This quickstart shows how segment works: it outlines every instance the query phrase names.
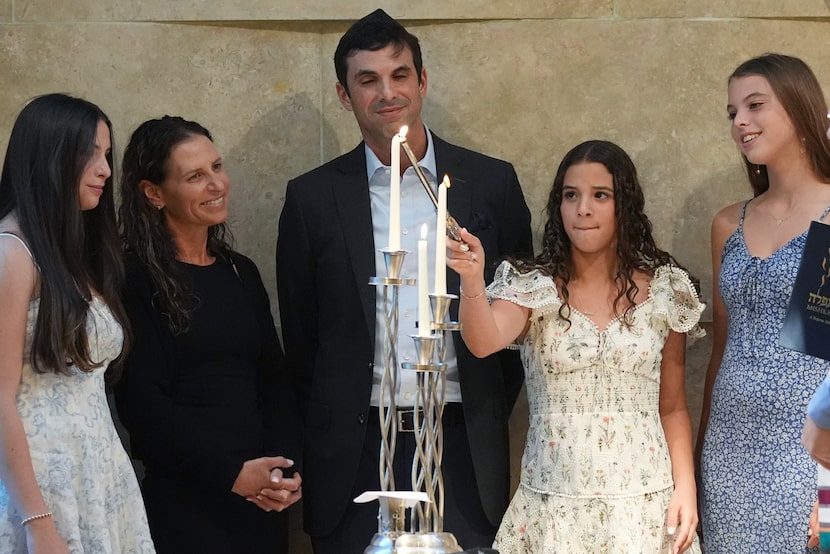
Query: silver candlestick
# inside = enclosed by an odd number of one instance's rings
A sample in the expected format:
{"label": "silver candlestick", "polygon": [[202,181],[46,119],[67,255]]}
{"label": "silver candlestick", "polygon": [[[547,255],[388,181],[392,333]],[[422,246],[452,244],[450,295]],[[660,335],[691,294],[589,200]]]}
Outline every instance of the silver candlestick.
{"label": "silver candlestick", "polygon": [[399,384],[399,372],[397,358],[397,342],[399,321],[398,312],[398,287],[405,285],[415,285],[415,279],[400,277],[400,271],[407,251],[382,249],[388,277],[372,277],[368,284],[383,287],[384,325],[385,334],[384,341],[384,369],[380,386],[380,400],[378,409],[382,440],[380,448],[379,471],[381,491],[395,491],[393,467],[397,430],[395,418],[396,410],[396,396]]}
{"label": "silver candlestick", "polygon": [[451,339],[449,332],[460,330],[461,326],[456,322],[446,322],[449,303],[458,296],[429,294],[433,316],[431,326],[432,333],[428,336],[412,336],[418,355],[418,364],[402,363],[402,369],[411,369],[417,372],[417,390],[415,408],[416,453],[412,464],[412,490],[425,492],[430,502],[413,506],[411,517],[411,532],[399,536],[395,542],[395,554],[444,554],[462,552],[453,534],[443,531],[444,503],[444,484],[441,466],[443,454],[443,426],[442,422],[446,385],[446,364],[447,340]]}

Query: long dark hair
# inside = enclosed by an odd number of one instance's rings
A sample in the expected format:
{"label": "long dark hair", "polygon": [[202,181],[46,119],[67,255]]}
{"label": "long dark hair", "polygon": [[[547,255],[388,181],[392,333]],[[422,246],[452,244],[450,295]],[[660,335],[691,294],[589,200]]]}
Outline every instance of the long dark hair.
{"label": "long dark hair", "polygon": [[561,207],[565,174],[571,166],[582,163],[601,163],[613,177],[618,263],[615,276],[618,292],[614,302],[614,313],[619,315],[618,306],[625,298],[625,319],[635,304],[635,299],[639,289],[633,277],[637,269],[652,274],[656,268],[668,264],[681,267],[671,255],[657,247],[652,235],[652,224],[644,212],[644,197],[633,161],[623,149],[611,142],[599,140],[591,140],[578,145],[567,153],[560,164],[556,174],[546,207],[548,217],[542,239],[542,249],[538,256],[532,260],[516,261],[518,269],[525,272],[536,269],[554,278],[561,287],[563,299],[560,315],[568,321],[569,307],[568,284],[572,277],[571,243],[562,222]]}
{"label": "long dark hair", "polygon": [[[101,296],[125,331],[124,352],[129,348],[129,327],[119,295],[124,273],[114,211],[112,177],[107,178],[98,206],[82,212],[79,197],[80,178],[93,154],[99,122],[104,122],[112,133],[110,120],[99,107],[85,100],[62,94],[48,94],[34,99],[20,112],[12,130],[0,180],[0,219],[13,212],[32,252],[40,273],[40,301],[32,348],[32,367],[39,372],[69,373],[69,366],[74,365],[83,371],[90,371],[101,365],[90,355],[86,325],[90,296],[93,291]],[[112,168],[111,150],[105,157]]]}
{"label": "long dark hair", "polygon": [[[146,268],[156,289],[155,306],[168,320],[169,329],[175,336],[186,332],[189,326],[190,314],[197,302],[183,273],[176,263],[178,252],[173,238],[165,222],[165,211],[157,209],[148,200],[140,186],[141,181],[145,180],[162,187],[167,179],[169,158],[173,149],[179,144],[197,136],[203,136],[212,141],[211,133],[200,124],[179,117],[165,116],[159,119],[146,120],[133,132],[123,157],[121,184],[121,202],[119,213],[122,239],[127,250],[134,253]],[[209,227],[207,249],[210,254],[229,261],[231,256],[230,233],[223,222]]]}
{"label": "long dark hair", "polygon": [[[797,136],[801,138],[814,172],[826,182],[830,182],[830,141],[826,138],[827,126],[827,104],[818,81],[809,66],[799,58],[773,53],[768,53],[744,62],[736,68],[730,76],[728,82],[736,78],[755,75],[765,78],[788,115],[795,129]],[[764,192],[770,187],[766,166],[753,164],[742,154],[748,177],[755,196]]]}

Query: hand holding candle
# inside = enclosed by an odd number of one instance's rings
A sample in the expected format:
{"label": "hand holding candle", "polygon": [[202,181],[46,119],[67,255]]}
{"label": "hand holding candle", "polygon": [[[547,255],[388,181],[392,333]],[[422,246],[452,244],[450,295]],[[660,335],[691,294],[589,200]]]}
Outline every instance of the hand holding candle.
{"label": "hand holding candle", "polygon": [[421,230],[421,238],[418,242],[418,276],[417,280],[418,294],[418,335],[421,337],[427,337],[431,335],[431,330],[430,303],[428,293],[428,264],[427,243],[426,239],[428,230],[427,224],[423,224]]}
{"label": "hand holding candle", "polygon": [[447,194],[450,183],[448,176],[445,175],[443,180],[439,186],[437,212],[436,247],[436,255],[434,289],[434,294],[439,295],[446,295],[446,241],[447,219]]}

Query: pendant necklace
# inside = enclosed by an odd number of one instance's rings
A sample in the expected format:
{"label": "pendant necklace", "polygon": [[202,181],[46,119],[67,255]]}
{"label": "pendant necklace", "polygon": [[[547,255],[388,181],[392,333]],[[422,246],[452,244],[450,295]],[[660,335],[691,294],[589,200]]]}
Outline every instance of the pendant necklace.
{"label": "pendant necklace", "polygon": [[768,214],[776,223],[776,227],[780,227],[782,223],[788,220],[795,212],[795,206],[789,210],[789,212],[786,216],[782,218],[778,218],[774,216],[770,211]]}

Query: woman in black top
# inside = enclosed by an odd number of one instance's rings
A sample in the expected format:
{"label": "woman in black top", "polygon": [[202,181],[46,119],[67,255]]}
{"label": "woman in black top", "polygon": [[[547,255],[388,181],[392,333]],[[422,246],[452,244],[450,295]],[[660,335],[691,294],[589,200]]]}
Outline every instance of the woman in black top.
{"label": "woman in black top", "polygon": [[301,476],[293,472],[300,445],[298,419],[288,386],[283,382],[284,360],[261,277],[253,261],[233,251],[225,239],[229,180],[208,130],[196,123],[168,116],[145,122],[135,131],[124,154],[120,212],[122,232],[128,252],[125,304],[134,332],[134,345],[115,395],[119,414],[130,435],[133,456],[143,461],[146,473],[142,487],[151,530],[158,552],[277,553],[287,552],[287,525],[281,511],[300,499]]}

